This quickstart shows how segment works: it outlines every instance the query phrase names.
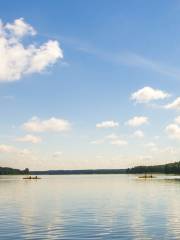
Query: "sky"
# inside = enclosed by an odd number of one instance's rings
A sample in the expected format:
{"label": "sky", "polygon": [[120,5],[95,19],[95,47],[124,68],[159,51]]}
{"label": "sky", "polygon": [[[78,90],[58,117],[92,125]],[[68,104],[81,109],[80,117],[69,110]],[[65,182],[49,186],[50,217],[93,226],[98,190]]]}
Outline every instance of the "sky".
{"label": "sky", "polygon": [[0,0],[0,128],[0,166],[7,166],[23,169],[27,167],[32,170],[64,169],[124,168],[139,165],[151,165],[179,161],[180,151],[179,147],[180,139],[180,95],[179,91],[180,75],[180,1],[155,0],[151,1],[137,0],[133,1],[103,0],[79,0],[75,1],[69,0],[10,1]]}

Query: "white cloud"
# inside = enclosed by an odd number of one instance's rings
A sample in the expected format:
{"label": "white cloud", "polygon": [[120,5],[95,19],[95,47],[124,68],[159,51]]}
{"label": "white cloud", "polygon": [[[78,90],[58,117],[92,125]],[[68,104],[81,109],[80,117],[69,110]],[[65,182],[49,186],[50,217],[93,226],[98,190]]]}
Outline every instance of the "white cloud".
{"label": "white cloud", "polygon": [[41,137],[33,135],[27,134],[29,135],[26,135],[22,137],[16,139],[17,141],[22,142],[29,142],[35,144],[40,143],[42,141]]}
{"label": "white cloud", "polygon": [[27,131],[34,132],[44,132],[48,131],[53,132],[59,132],[66,131],[70,130],[71,126],[71,125],[67,120],[55,118],[53,117],[49,119],[45,120],[41,120],[37,117],[33,117],[27,122],[23,124],[23,128]]}
{"label": "white cloud", "polygon": [[158,89],[154,89],[150,87],[147,86],[147,87],[142,88],[135,92],[131,95],[131,99],[134,100],[139,103],[146,103],[151,101],[154,100],[164,99],[170,96],[171,95],[163,91]]}
{"label": "white cloud", "polygon": [[9,145],[1,144],[0,147],[0,153],[5,153],[9,154],[13,153],[11,154],[25,155],[29,155],[31,152],[27,149],[19,149],[13,146]]}
{"label": "white cloud", "polygon": [[170,138],[176,139],[180,139],[180,116],[177,116],[174,120],[174,122],[169,124],[169,125],[166,126],[165,130]]}
{"label": "white cloud", "polygon": [[125,123],[128,125],[132,127],[138,127],[144,124],[147,124],[148,122],[148,118],[143,116],[136,116],[134,117],[127,122]]}
{"label": "white cloud", "polygon": [[54,64],[57,60],[59,58],[63,58],[63,56],[58,43],[57,41],[53,41],[51,40],[41,46],[38,50],[37,52],[37,49],[35,50],[33,55],[31,58],[30,66],[28,67],[27,72],[27,73],[31,73],[40,72],[46,68],[49,64]]}
{"label": "white cloud", "polygon": [[174,123],[171,123],[173,124],[169,124],[166,128],[166,131],[170,138],[179,139],[180,139],[180,126]]}
{"label": "white cloud", "polygon": [[11,23],[7,23],[5,26],[1,25],[1,29],[5,31],[8,30],[11,34],[13,36],[22,37],[26,35],[36,35],[36,32],[34,28],[30,25],[25,22],[23,18],[18,19],[14,20],[14,23],[10,24]]}
{"label": "white cloud", "polygon": [[180,125],[180,116],[177,116],[174,121],[176,121],[174,122]]}
{"label": "white cloud", "polygon": [[96,128],[114,128],[119,126],[119,123],[112,120],[108,121],[104,121],[100,123],[98,123],[96,124]]}
{"label": "white cloud", "polygon": [[180,110],[180,97],[178,97],[178,98],[173,101],[173,102],[166,105],[165,108],[167,109],[171,109]]}
{"label": "white cloud", "polygon": [[138,130],[136,131],[135,131],[133,135],[138,138],[143,138],[144,136],[144,135],[143,131],[139,130]]}
{"label": "white cloud", "polygon": [[1,55],[0,68],[0,81],[8,82],[9,81],[15,81],[21,79],[25,75],[32,73],[40,72],[47,68],[48,66],[53,64],[59,59],[63,59],[63,53],[60,47],[58,42],[50,40],[43,44],[38,47],[34,44],[27,45],[23,44],[23,38],[26,36],[32,36],[36,34],[36,32],[33,27],[25,22],[23,18],[15,20],[12,24],[10,23],[4,24],[0,21],[0,51]]}

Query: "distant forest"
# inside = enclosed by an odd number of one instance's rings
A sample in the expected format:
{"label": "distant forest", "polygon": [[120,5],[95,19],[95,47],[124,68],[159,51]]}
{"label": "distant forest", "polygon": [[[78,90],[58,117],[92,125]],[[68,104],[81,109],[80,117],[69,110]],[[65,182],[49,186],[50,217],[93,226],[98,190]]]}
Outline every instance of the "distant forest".
{"label": "distant forest", "polygon": [[151,173],[155,173],[174,174],[180,174],[180,162],[174,162],[176,163],[171,163],[162,165],[146,166],[137,166],[132,168],[124,169],[100,169],[80,170],[59,170],[39,171],[31,171],[27,168],[23,170],[16,169],[5,167],[0,167],[0,175],[20,175],[24,174],[41,175],[45,174],[50,175],[64,175],[83,174],[132,174]]}
{"label": "distant forest", "polygon": [[131,168],[127,169],[127,171],[126,172],[130,174],[143,173],[157,173],[172,174],[170,173],[175,174],[180,174],[180,162],[174,162],[176,163],[171,163],[162,165],[148,166],[138,166]]}
{"label": "distant forest", "polygon": [[29,174],[29,169],[27,168],[23,170],[15,169],[7,167],[0,167],[0,175],[14,175],[25,174]]}

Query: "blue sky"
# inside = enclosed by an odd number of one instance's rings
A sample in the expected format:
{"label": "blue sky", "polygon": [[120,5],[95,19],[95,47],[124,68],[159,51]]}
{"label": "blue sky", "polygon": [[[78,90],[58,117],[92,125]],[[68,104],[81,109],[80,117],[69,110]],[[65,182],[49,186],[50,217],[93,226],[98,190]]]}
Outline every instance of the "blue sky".
{"label": "blue sky", "polygon": [[0,165],[34,169],[55,169],[116,168],[127,167],[139,164],[157,164],[179,160],[180,118],[178,118],[180,107],[179,91],[180,71],[180,33],[179,29],[180,19],[180,1],[118,1],[114,0],[84,1],[41,1],[33,1],[24,2],[16,0],[12,2],[0,0],[0,51],[1,55],[0,72],[0,133]]}

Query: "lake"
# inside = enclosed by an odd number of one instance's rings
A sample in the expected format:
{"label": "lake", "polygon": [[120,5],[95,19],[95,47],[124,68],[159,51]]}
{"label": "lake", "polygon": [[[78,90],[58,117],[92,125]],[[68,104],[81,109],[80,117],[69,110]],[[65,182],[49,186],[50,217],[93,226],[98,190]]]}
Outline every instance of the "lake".
{"label": "lake", "polygon": [[65,176],[42,176],[42,180],[23,180],[21,176],[0,176],[0,239],[6,240],[13,239],[51,239],[65,239],[69,240],[74,239],[160,239],[180,239],[180,178],[174,179],[174,176],[166,176],[160,175],[154,179],[139,179],[133,175],[67,175]]}

